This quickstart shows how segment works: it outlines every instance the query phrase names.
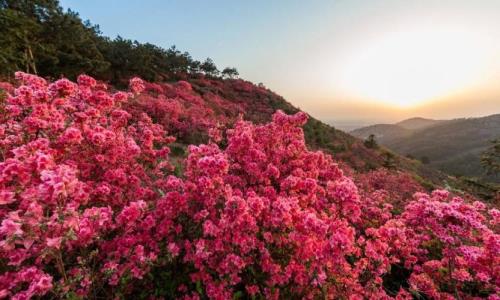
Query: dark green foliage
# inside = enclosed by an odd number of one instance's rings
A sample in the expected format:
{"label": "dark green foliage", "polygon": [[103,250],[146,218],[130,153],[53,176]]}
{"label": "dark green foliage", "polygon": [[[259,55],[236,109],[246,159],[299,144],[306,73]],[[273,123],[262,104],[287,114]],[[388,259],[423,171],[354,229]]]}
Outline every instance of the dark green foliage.
{"label": "dark green foliage", "polygon": [[384,159],[383,166],[388,169],[395,169],[396,167],[396,157],[393,153],[389,152],[385,152],[387,153],[384,153]]}
{"label": "dark green foliage", "polygon": [[385,290],[389,295],[393,296],[397,295],[401,288],[408,289],[409,287],[408,281],[411,274],[411,270],[406,269],[402,264],[392,264],[391,267],[390,272],[383,276],[383,285]]}
{"label": "dark green foliage", "polygon": [[230,78],[232,79],[236,78],[239,74],[236,68],[233,68],[227,67],[223,69],[221,75],[226,78]]}
{"label": "dark green foliage", "polygon": [[500,173],[500,138],[492,141],[492,145],[487,151],[483,152],[482,156],[481,157],[481,163],[482,165],[486,170],[489,175],[494,175],[498,176]]}
{"label": "dark green foliage", "polygon": [[[77,13],[70,10],[64,11],[57,0],[0,0],[0,76],[10,78],[14,72],[19,70],[47,77],[57,78],[63,76],[74,80],[78,74],[85,73],[120,86],[124,84],[130,77],[138,76],[149,81],[159,81],[179,79],[185,79],[188,74],[194,75],[203,74],[216,78],[220,73],[214,62],[209,57],[202,63],[192,58],[188,52],[181,52],[173,46],[167,50],[149,43],[141,43],[119,37],[112,39],[102,36],[98,26],[91,25],[89,21],[83,22]],[[221,75],[225,77],[232,78],[238,76],[238,71],[234,68],[225,68]]]}
{"label": "dark green foliage", "polygon": [[105,59],[99,49],[99,30],[97,26],[93,26],[88,23],[83,24],[77,13],[69,11],[65,13],[59,13],[48,19],[43,27],[42,36],[48,38],[45,42],[45,50],[39,58],[35,58],[41,75],[57,77],[59,74],[70,78],[76,78],[80,73],[97,74],[109,68],[110,63]]}
{"label": "dark green foliage", "polygon": [[370,134],[366,140],[364,141],[364,145],[368,148],[373,149],[378,147],[378,143],[377,142],[374,134]]}
{"label": "dark green foliage", "polygon": [[148,43],[142,44],[136,41],[125,39],[119,36],[115,40],[105,39],[100,43],[99,49],[111,66],[98,76],[117,84],[124,83],[129,77],[138,76],[149,81],[162,81],[167,79],[175,74],[186,74],[189,70],[189,66],[192,60],[188,53],[182,53],[173,47],[167,50]]}
{"label": "dark green foliage", "polygon": [[170,147],[171,151],[170,155],[173,157],[182,157],[186,156],[186,149],[185,145],[176,143],[172,143]]}
{"label": "dark green foliage", "polygon": [[57,9],[57,3],[53,1],[20,1],[0,0],[0,70],[9,74],[17,70],[22,70],[36,73],[37,69],[34,60],[34,53],[38,55],[37,50],[44,49],[39,40],[42,30],[41,21],[49,18]]}
{"label": "dark green foliage", "polygon": [[485,182],[476,178],[465,177],[461,177],[460,180],[461,185],[463,185],[458,188],[462,188],[487,201],[488,202],[496,203],[496,205],[500,205],[498,202],[498,196],[500,192],[500,183],[491,183]]}
{"label": "dark green foliage", "polygon": [[316,148],[319,148],[331,151],[333,153],[337,153],[341,152],[346,151],[348,147],[343,139],[338,136],[339,132],[334,128],[319,121],[311,117],[308,121],[304,127],[304,133],[307,144],[312,146]]}
{"label": "dark green foliage", "polygon": [[[153,286],[144,287],[143,291],[140,295],[136,295],[137,299],[151,299],[152,295],[159,298],[168,299],[175,299],[181,297],[183,293],[178,288],[183,284],[190,281],[188,275],[195,269],[192,265],[184,263],[175,258],[172,258],[161,262],[161,264],[153,267],[151,271],[147,276],[153,282]],[[191,284],[190,289],[196,288],[198,293],[203,296],[204,294],[203,288],[199,281]]]}
{"label": "dark green foliage", "polygon": [[209,58],[207,58],[200,66],[200,68],[206,75],[211,76],[217,76],[219,75],[219,71],[213,61]]}
{"label": "dark green foliage", "polygon": [[20,1],[0,0],[0,68],[3,75],[9,77],[15,71],[20,70],[50,77],[58,77],[62,75],[72,78],[81,73],[96,74],[109,66],[98,49],[99,33],[98,27],[82,22],[77,13],[70,11],[64,12],[56,0],[42,0]]}

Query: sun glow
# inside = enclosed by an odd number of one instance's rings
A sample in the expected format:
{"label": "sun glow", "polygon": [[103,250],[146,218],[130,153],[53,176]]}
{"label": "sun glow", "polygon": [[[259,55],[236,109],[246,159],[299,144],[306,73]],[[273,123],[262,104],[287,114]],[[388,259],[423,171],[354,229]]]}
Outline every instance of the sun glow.
{"label": "sun glow", "polygon": [[484,46],[488,41],[488,36],[472,30],[440,27],[439,29],[431,28],[408,29],[392,32],[380,37],[364,42],[356,47],[357,50],[349,54],[343,63],[344,67],[341,71],[341,87],[349,94],[371,101],[402,108],[414,107],[461,91],[482,82],[492,60],[493,50]]}

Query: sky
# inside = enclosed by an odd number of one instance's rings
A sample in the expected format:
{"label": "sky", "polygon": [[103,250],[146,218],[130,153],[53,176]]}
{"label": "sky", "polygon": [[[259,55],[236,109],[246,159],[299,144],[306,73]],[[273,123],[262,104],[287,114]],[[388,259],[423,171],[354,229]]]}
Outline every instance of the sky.
{"label": "sky", "polygon": [[331,1],[265,0],[242,1],[226,0],[196,1],[192,0],[143,0],[139,1],[93,0],[62,0],[60,5],[78,12],[83,19],[99,25],[103,34],[112,37],[120,36],[143,42],[148,42],[167,48],[174,45],[201,61],[210,56],[220,68],[235,66],[243,79],[263,84],[313,116],[332,124],[392,122],[415,116],[443,119],[462,117],[477,117],[500,112],[500,0],[443,0],[437,1],[343,0]]}

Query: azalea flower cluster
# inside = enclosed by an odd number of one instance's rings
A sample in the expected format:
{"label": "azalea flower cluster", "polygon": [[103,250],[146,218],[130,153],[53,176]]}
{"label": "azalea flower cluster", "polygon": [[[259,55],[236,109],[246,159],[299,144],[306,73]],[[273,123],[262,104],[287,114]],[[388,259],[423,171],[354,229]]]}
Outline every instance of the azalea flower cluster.
{"label": "azalea flower cluster", "polygon": [[[221,299],[244,298],[289,299],[340,299],[410,299],[414,298],[447,299],[500,298],[500,212],[480,202],[466,201],[441,189],[427,195],[407,177],[375,173],[354,180],[345,174],[329,155],[306,148],[302,127],[308,119],[306,114],[287,115],[278,110],[269,123],[258,125],[239,119],[224,133],[213,123],[207,124],[211,142],[190,146],[180,174],[174,175],[169,156],[169,144],[175,140],[154,119],[172,129],[169,119],[154,112],[150,96],[140,95],[144,90],[173,88],[182,99],[160,97],[153,101],[186,108],[186,101],[199,101],[189,96],[192,88],[188,82],[179,82],[174,86],[152,86],[137,78],[130,80],[130,92],[113,91],[82,74],[76,84],[64,78],[51,83],[33,75],[16,73],[19,84],[0,104],[0,165],[0,298],[27,299],[40,296],[63,297]],[[193,109],[204,103],[188,105]]]}
{"label": "azalea flower cluster", "polygon": [[[133,95],[123,92],[110,93],[103,84],[98,85],[93,78],[83,75],[78,78],[78,84],[63,79],[50,83],[39,77],[22,73],[16,73],[20,86],[4,100],[2,109],[7,113],[1,116],[0,133],[0,255],[1,259],[0,296],[24,299],[49,293],[60,295],[70,292],[85,296],[103,276],[109,277],[110,284],[118,280],[125,272],[136,278],[142,277],[149,268],[148,262],[156,257],[154,242],[147,233],[154,226],[154,219],[146,218],[145,213],[156,199],[155,181],[162,178],[164,173],[171,169],[167,159],[169,151],[167,144],[174,140],[159,126],[154,124],[145,113],[135,119],[120,106]],[[134,90],[140,89],[140,78],[132,82]]]}
{"label": "azalea flower cluster", "polygon": [[163,84],[149,83],[143,83],[144,92],[132,101],[127,102],[125,106],[127,110],[133,115],[147,113],[156,123],[160,124],[171,134],[175,136],[180,142],[187,143],[198,143],[208,141],[208,134],[210,129],[229,124],[243,111],[242,107],[218,96],[212,92],[206,92],[203,96],[193,91],[192,85],[185,81],[180,81],[174,84],[162,83]]}
{"label": "azalea flower cluster", "polygon": [[231,128],[241,114],[247,119],[259,123],[268,122],[275,111],[272,103],[284,100],[273,99],[278,97],[263,87],[259,87],[240,79],[217,80],[204,78],[193,79],[189,82],[181,80],[175,83],[143,83],[144,91],[133,101],[127,102],[125,108],[132,114],[145,112],[157,123],[162,125],[169,133],[177,138],[178,142],[189,144],[196,144],[205,143],[210,139],[212,129]]}

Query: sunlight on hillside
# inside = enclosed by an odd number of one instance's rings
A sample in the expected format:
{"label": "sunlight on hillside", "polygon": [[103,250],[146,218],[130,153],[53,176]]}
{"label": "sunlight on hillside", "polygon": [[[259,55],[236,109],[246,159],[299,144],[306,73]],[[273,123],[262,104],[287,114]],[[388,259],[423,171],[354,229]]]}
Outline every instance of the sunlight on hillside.
{"label": "sunlight on hillside", "polygon": [[380,102],[397,107],[406,108],[417,106],[448,95],[462,91],[484,81],[488,66],[492,62],[493,48],[483,47],[491,43],[487,35],[467,29],[449,26],[437,30],[431,27],[392,32],[374,39],[365,41],[353,51],[349,58],[344,63],[342,71],[341,86],[350,94],[373,101]]}

